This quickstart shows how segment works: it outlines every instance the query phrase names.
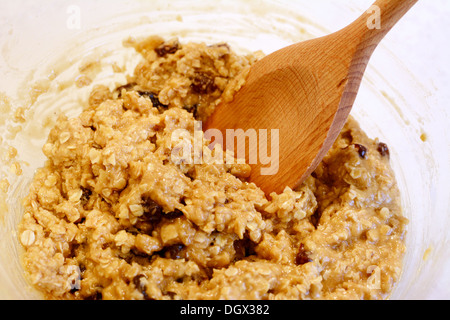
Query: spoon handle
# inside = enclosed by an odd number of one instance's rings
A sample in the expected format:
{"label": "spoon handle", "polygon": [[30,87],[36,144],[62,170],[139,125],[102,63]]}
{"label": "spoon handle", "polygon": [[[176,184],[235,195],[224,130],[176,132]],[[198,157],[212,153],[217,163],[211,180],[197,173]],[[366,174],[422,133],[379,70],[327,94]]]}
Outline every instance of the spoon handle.
{"label": "spoon handle", "polygon": [[363,45],[367,50],[371,50],[370,55],[378,44],[392,28],[418,0],[376,0],[372,6],[353,23],[341,31],[345,33],[358,44]]}
{"label": "spoon handle", "polygon": [[[418,0],[377,0],[370,8],[351,24],[336,33],[339,44],[337,44],[346,57],[348,65],[348,74],[346,78],[347,85],[343,93],[336,120],[339,121],[346,119],[356,97],[364,72],[372,54],[377,46],[384,37],[392,28]],[[336,130],[340,128],[336,127]]]}

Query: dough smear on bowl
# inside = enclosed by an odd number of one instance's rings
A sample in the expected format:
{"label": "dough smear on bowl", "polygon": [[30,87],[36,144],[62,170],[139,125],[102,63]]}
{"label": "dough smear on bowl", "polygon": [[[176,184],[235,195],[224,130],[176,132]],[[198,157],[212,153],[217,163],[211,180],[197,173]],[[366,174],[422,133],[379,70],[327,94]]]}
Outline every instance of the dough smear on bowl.
{"label": "dough smear on bowl", "polygon": [[[282,194],[274,194],[268,199],[256,185],[246,182],[251,167],[246,164],[177,161],[176,152],[180,141],[195,153],[195,121],[207,119],[219,101],[229,101],[244,83],[249,69],[260,55],[238,56],[225,44],[181,43],[176,39],[166,41],[156,36],[140,41],[127,41],[143,56],[129,83],[112,90],[100,85],[93,88],[88,105],[78,117],[69,119],[61,115],[42,149],[48,160],[36,173],[24,203],[24,215],[19,227],[19,238],[24,248],[23,265],[30,283],[50,299],[382,299],[388,297],[401,274],[407,220],[402,215],[399,193],[394,174],[389,164],[389,149],[385,144],[368,138],[353,118],[349,119],[333,146],[314,173],[296,190],[286,188]],[[214,157],[216,153],[208,148],[208,141],[204,141],[199,147],[201,157]],[[183,132],[174,140],[175,132]]]}

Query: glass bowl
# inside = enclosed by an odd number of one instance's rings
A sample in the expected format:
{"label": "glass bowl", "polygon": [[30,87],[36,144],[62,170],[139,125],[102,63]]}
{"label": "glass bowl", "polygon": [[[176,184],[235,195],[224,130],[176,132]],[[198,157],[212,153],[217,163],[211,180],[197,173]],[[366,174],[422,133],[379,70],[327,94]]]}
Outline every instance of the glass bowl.
{"label": "glass bowl", "polygon": [[[348,1],[269,0],[165,1],[70,1],[7,1],[0,3],[0,74],[0,152],[0,299],[38,299],[42,297],[25,282],[19,258],[21,249],[15,229],[23,213],[21,203],[34,172],[45,160],[41,149],[51,128],[60,112],[72,116],[79,113],[93,85],[98,84],[115,85],[125,83],[126,77],[112,71],[117,67],[132,71],[138,59],[132,49],[122,47],[123,39],[155,34],[168,38],[177,36],[181,41],[227,42],[239,53],[261,50],[266,54],[290,44],[336,31],[354,20],[372,4],[370,0]],[[407,249],[402,277],[393,292],[391,299],[450,299],[450,250],[448,232],[450,225],[450,167],[448,94],[443,92],[449,78],[444,67],[449,46],[439,41],[439,25],[450,12],[448,0],[433,1],[418,3],[388,35],[373,55],[351,113],[370,137],[378,137],[390,146],[392,164],[399,184],[405,216],[410,220],[406,242]],[[86,86],[76,86],[79,67],[91,63],[101,66],[93,75],[94,81]],[[428,24],[431,15],[435,23]]]}

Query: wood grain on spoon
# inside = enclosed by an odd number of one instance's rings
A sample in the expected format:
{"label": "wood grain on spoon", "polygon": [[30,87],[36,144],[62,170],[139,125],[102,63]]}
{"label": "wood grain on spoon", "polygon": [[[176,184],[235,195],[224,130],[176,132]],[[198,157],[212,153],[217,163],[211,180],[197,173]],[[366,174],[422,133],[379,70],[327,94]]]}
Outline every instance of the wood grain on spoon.
{"label": "wood grain on spoon", "polygon": [[[353,104],[369,59],[377,45],[398,20],[415,4],[418,0],[377,0],[371,8],[346,28],[327,36],[294,44],[270,54],[253,65],[245,84],[230,103],[219,105],[205,124],[204,129],[219,129],[225,138],[227,129],[262,130],[278,129],[279,146],[278,153],[278,167],[270,174],[262,174],[261,169],[269,165],[258,162],[251,164],[252,170],[249,180],[255,183],[268,195],[272,192],[281,193],[286,186],[295,188],[315,169],[334,142],[346,121]],[[258,144],[252,143],[246,150],[247,162],[250,154],[258,155]],[[267,144],[276,154],[276,146],[270,146],[270,138]]]}

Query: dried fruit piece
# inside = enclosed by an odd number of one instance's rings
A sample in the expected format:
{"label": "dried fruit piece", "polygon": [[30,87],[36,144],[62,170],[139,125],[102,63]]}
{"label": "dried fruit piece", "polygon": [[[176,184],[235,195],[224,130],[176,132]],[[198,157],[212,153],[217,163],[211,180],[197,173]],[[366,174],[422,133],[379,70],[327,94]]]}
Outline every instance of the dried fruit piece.
{"label": "dried fruit piece", "polygon": [[174,209],[176,210],[167,213],[166,212],[164,216],[169,219],[171,220],[181,216],[183,216],[183,212],[181,210],[177,209]]}
{"label": "dried fruit piece", "polygon": [[141,274],[136,276],[133,279],[133,283],[138,291],[142,294],[145,300],[151,300],[146,291],[146,286],[144,282],[146,278],[144,275]]}
{"label": "dried fruit piece", "polygon": [[365,159],[367,154],[367,148],[364,146],[360,144],[354,144],[354,146],[357,150],[358,153],[361,158]]}
{"label": "dried fruit piece", "polygon": [[295,259],[295,263],[298,265],[302,265],[304,264],[312,261],[308,256],[305,250],[304,249],[304,245],[302,244],[300,244],[299,250],[297,254]]}
{"label": "dried fruit piece", "polygon": [[162,44],[154,49],[156,53],[157,53],[159,57],[163,57],[167,55],[168,54],[172,54],[178,51],[180,47],[179,44],[178,40],[174,39],[174,40],[169,41]]}
{"label": "dried fruit piece", "polygon": [[149,198],[147,198],[143,201],[145,202],[141,205],[144,207],[144,211],[149,214],[154,215],[162,213],[162,207],[157,203],[151,199]]}
{"label": "dried fruit piece", "polygon": [[143,199],[142,207],[144,208],[144,214],[145,220],[154,224],[158,223],[161,220],[163,211],[162,207],[150,198],[147,198]]}
{"label": "dried fruit piece", "polygon": [[377,151],[383,156],[387,156],[389,159],[390,155],[390,152],[388,147],[385,143],[381,142],[379,143],[378,144]]}
{"label": "dried fruit piece", "polygon": [[191,87],[194,92],[200,94],[205,94],[210,93],[216,90],[216,86],[212,77],[205,73],[200,73],[199,71],[192,80]]}

